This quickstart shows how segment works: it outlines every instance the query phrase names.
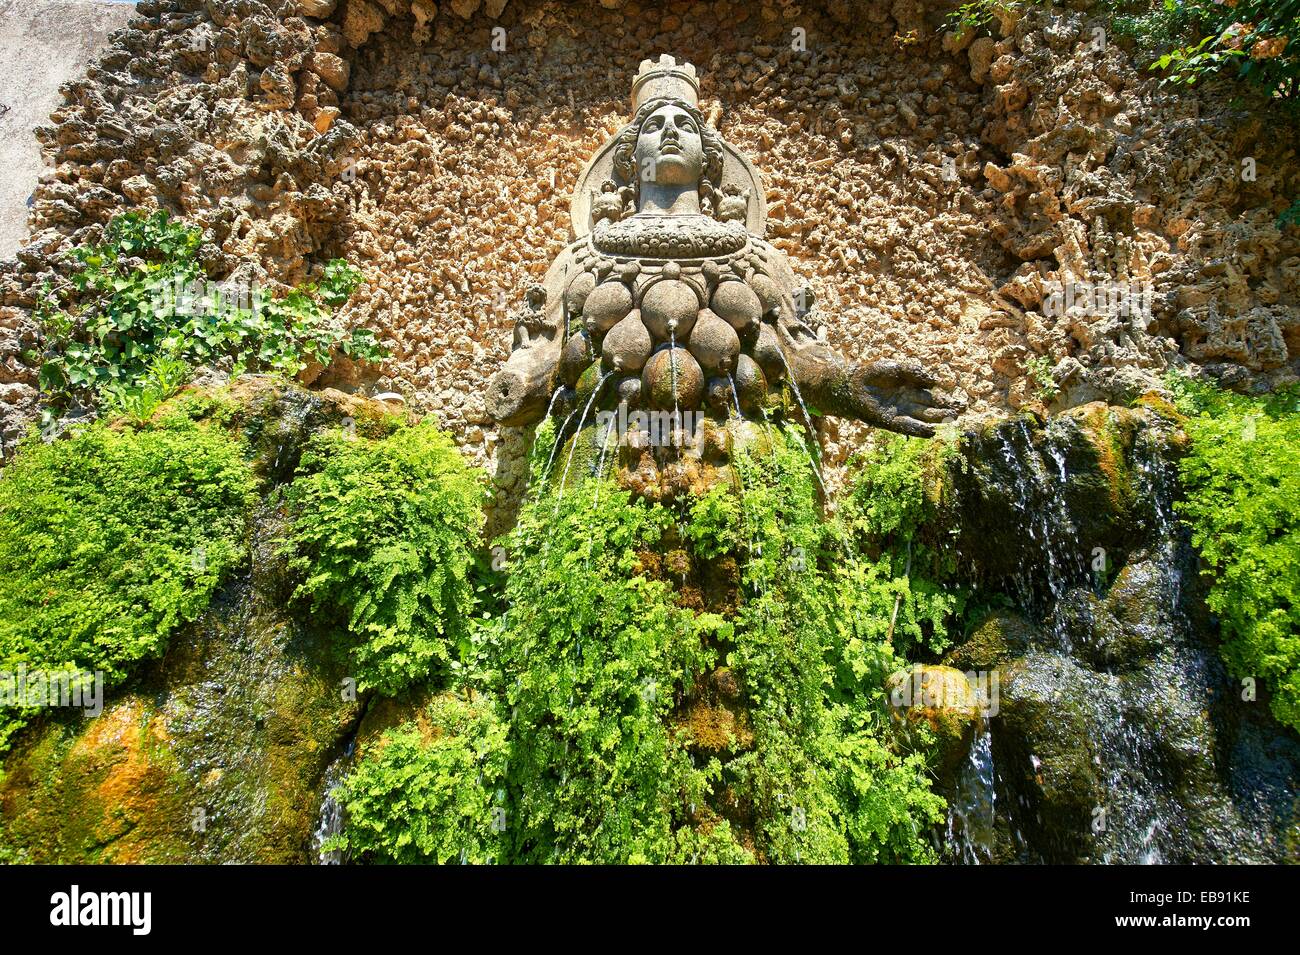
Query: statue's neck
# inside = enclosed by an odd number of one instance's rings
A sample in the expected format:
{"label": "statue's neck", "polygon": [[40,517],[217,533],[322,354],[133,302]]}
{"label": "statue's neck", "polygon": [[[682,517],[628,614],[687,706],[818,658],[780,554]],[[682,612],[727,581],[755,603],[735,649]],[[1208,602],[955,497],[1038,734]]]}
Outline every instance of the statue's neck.
{"label": "statue's neck", "polygon": [[697,184],[679,185],[669,185],[643,181],[640,186],[637,215],[697,215],[701,213]]}

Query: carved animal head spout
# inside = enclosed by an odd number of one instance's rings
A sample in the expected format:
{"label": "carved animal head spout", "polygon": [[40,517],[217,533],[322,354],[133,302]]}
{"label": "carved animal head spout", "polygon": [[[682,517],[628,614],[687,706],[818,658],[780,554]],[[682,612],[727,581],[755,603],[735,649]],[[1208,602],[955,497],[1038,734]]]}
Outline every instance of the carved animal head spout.
{"label": "carved animal head spout", "polygon": [[530,308],[519,315],[512,358],[488,386],[488,412],[504,426],[527,425],[554,411],[576,429],[601,410],[662,411],[716,419],[818,413],[852,417],[907,434],[928,436],[936,424],[956,416],[953,404],[934,392],[935,379],[918,368],[885,360],[850,366],[821,341],[805,321],[812,297],[799,290],[785,255],[764,240],[764,190],[755,168],[710,126],[698,106],[699,85],[694,68],[666,56],[644,61],[633,85],[633,119],[596,154],[579,180],[572,205],[574,241],[555,259],[544,281],[544,295],[529,296]]}

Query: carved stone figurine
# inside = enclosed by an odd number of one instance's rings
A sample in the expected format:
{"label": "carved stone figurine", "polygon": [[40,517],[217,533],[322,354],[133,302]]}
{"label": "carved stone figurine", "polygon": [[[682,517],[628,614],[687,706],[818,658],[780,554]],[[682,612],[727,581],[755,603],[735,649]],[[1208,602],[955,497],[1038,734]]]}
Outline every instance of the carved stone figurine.
{"label": "carved stone figurine", "polygon": [[822,414],[845,416],[909,435],[929,437],[937,424],[955,417],[955,404],[932,391],[936,381],[916,365],[887,360],[848,364],[817,336],[803,319],[812,305],[810,293],[798,288],[785,256],[762,238],[766,213],[762,185],[754,168],[709,126],[698,108],[698,83],[694,68],[665,55],[658,62],[644,61],[633,85],[633,120],[595,155],[580,178],[571,207],[574,238],[548,270],[542,294],[529,292],[531,311],[508,362],[489,384],[487,411],[503,426],[537,423],[550,408],[567,409],[623,402],[631,409],[711,412],[724,418],[738,407],[746,416],[759,413],[774,390],[790,386],[801,403]]}

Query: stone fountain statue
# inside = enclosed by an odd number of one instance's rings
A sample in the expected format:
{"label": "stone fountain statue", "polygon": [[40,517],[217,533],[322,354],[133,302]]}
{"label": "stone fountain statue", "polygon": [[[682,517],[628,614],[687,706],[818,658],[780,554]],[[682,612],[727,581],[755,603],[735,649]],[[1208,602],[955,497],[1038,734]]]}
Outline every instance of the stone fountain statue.
{"label": "stone fountain statue", "polygon": [[555,260],[541,285],[529,289],[526,308],[516,321],[514,352],[489,385],[487,411],[503,426],[535,424],[553,409],[559,413],[602,403],[657,412],[757,415],[787,385],[803,411],[849,417],[908,435],[930,437],[936,424],[955,417],[954,404],[931,390],[936,381],[920,368],[891,360],[847,363],[815,335],[805,319],[813,304],[810,292],[797,286],[785,256],[762,238],[767,210],[758,171],[708,124],[698,107],[699,85],[694,67],[667,56],[643,62],[633,85],[633,120],[594,156],[580,178],[571,203],[572,241]]}

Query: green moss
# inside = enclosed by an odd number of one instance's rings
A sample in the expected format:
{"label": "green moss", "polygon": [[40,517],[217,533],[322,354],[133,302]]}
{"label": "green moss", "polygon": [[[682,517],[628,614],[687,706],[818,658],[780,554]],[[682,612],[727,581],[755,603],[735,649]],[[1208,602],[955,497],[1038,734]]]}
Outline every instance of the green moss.
{"label": "green moss", "polygon": [[[568,487],[574,487],[587,481],[595,474],[600,462],[600,449],[605,437],[595,423],[590,423],[566,439],[556,456],[550,477],[550,483],[558,487],[563,480]],[[613,460],[618,451],[614,446],[618,439],[616,435],[610,436],[605,465],[607,473],[613,466]]]}
{"label": "green moss", "polygon": [[[0,669],[102,671],[108,684],[122,683],[142,660],[160,655],[177,626],[197,618],[228,571],[246,558],[246,521],[254,482],[241,445],[221,431],[179,419],[164,428],[139,430],[95,424],[68,440],[24,445],[0,482]],[[0,747],[21,721],[8,709],[0,729]]]}
{"label": "green moss", "polygon": [[1033,627],[1022,617],[1017,614],[1005,612],[993,612],[986,617],[960,645],[953,650],[947,659],[951,666],[963,671],[978,670],[990,671],[1006,664],[1024,654],[1035,641],[1036,633]]}
{"label": "green moss", "polygon": [[188,861],[188,841],[191,834],[191,791],[160,714],[151,706],[135,697],[108,707],[101,716],[87,723],[75,718],[48,725],[44,733],[24,739],[7,762],[8,771],[0,787],[0,805],[5,822],[4,843],[17,861],[36,863],[172,863]]}
{"label": "green moss", "polygon": [[1098,403],[1087,406],[1087,412],[1078,418],[1086,436],[1096,453],[1096,467],[1104,479],[1109,492],[1112,510],[1122,519],[1133,507],[1136,490],[1125,449],[1132,446],[1134,431],[1140,420],[1130,412]]}

